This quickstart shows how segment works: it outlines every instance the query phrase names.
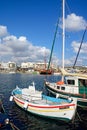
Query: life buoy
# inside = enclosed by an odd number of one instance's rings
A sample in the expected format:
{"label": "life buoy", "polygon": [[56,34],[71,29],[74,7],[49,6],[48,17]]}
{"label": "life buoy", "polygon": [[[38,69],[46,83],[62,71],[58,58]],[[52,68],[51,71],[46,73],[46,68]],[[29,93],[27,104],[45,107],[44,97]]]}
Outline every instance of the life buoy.
{"label": "life buoy", "polygon": [[63,81],[59,81],[55,83],[58,85],[61,85],[65,83]]}

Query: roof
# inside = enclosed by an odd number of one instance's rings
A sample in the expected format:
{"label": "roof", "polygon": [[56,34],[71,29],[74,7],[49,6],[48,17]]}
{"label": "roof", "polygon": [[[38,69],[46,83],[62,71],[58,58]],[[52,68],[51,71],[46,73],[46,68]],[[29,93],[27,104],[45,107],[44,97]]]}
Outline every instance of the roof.
{"label": "roof", "polygon": [[80,79],[87,79],[87,75],[86,74],[78,73],[69,73],[64,70],[66,69],[61,69],[61,74],[64,76],[74,76]]}

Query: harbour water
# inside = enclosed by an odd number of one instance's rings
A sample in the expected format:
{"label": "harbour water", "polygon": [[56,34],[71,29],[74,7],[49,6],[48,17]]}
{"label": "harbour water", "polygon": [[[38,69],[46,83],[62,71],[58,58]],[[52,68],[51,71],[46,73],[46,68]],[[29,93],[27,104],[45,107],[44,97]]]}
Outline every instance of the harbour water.
{"label": "harbour water", "polygon": [[[62,78],[59,76],[49,76],[39,75],[21,74],[0,74],[0,94],[2,94],[3,98],[3,103],[6,113],[8,113],[9,116],[12,123],[13,122],[19,129],[20,130],[55,130],[86,130],[87,128],[86,124],[87,120],[87,111],[84,111],[80,109],[78,109],[78,113],[75,118],[74,123],[65,123],[54,120],[51,120],[39,117],[26,112],[19,108],[14,102],[10,102],[9,99],[11,92],[16,86],[17,85],[22,88],[27,87],[34,81],[36,86],[37,91],[38,90],[42,90],[45,91],[44,82],[45,78],[46,79],[50,81],[57,81]],[[2,128],[2,130],[6,130],[6,128]],[[82,120],[83,122],[79,121]]]}

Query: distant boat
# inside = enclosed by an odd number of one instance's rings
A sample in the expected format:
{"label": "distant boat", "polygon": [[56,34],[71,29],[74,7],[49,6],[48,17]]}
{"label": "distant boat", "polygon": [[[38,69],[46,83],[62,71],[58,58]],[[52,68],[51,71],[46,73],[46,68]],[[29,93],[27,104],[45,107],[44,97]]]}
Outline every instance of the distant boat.
{"label": "distant boat", "polygon": [[39,70],[39,74],[44,75],[49,75],[53,74],[53,71],[50,66],[50,68],[47,67],[46,59],[46,55],[45,53],[44,61],[44,65],[43,69],[41,69]]}
{"label": "distant boat", "polygon": [[39,71],[39,73],[45,75],[49,75],[53,74],[53,71],[49,69],[47,70],[48,69],[43,69]]}
{"label": "distant boat", "polygon": [[26,111],[38,116],[48,118],[64,121],[68,122],[72,120],[75,116],[76,109],[77,105],[77,100],[73,98],[74,99],[69,98],[71,99],[66,99],[56,98],[50,97],[45,95],[40,91],[35,90],[35,86],[33,81],[33,85],[28,87],[29,88],[24,88],[22,89],[18,87],[17,87],[13,90],[11,95],[10,100],[11,101],[13,100],[19,107]]}

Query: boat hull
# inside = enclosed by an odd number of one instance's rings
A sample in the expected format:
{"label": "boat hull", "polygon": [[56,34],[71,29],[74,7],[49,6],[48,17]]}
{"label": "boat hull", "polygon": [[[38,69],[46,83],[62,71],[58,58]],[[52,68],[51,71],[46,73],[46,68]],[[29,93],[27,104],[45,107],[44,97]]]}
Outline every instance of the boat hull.
{"label": "boat hull", "polygon": [[15,96],[13,97],[15,98],[13,98],[15,102],[18,106],[24,110],[26,110],[26,111],[31,113],[35,115],[38,115],[39,116],[48,118],[53,119],[60,120],[68,122],[73,119],[75,115],[76,105],[75,104],[69,105],[71,106],[67,105],[61,106],[57,105],[59,106],[55,105],[56,106],[52,105],[53,106],[45,105],[39,105],[28,102],[26,109],[24,106],[25,105],[25,101],[21,100]]}
{"label": "boat hull", "polygon": [[42,75],[52,75],[53,74],[52,70],[41,70],[39,73]]}
{"label": "boat hull", "polygon": [[82,108],[87,109],[87,98],[83,97],[81,97],[81,96],[77,94],[73,94],[67,93],[63,91],[61,92],[62,91],[58,91],[58,89],[54,87],[53,88],[51,84],[50,86],[50,83],[46,84],[45,83],[46,89],[47,87],[48,92],[56,96],[58,93],[59,97],[61,97],[68,98],[70,94],[71,99],[72,98],[76,98],[77,100],[77,106],[81,107]]}

